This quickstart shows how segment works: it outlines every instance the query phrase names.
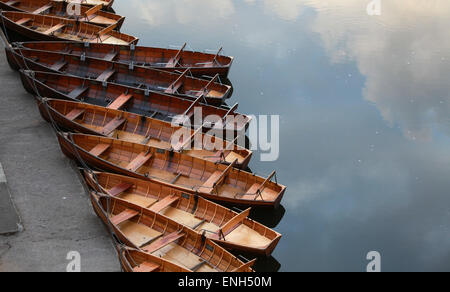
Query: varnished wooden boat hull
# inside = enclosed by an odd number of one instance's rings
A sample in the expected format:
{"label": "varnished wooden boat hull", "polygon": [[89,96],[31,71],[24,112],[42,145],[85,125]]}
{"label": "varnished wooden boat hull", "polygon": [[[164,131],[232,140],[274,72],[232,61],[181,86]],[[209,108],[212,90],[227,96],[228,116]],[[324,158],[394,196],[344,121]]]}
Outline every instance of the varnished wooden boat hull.
{"label": "varnished wooden boat hull", "polygon": [[[119,195],[135,194],[137,189],[141,190],[141,195],[136,195],[142,198],[146,198],[145,202],[129,200],[143,206],[149,203],[149,199],[159,199],[160,201],[170,196],[177,196],[176,207],[178,210],[172,219],[200,233],[204,228],[201,219],[217,227],[225,225],[241,214],[239,214],[227,208],[202,198],[187,194],[174,188],[156,181],[145,181],[129,177],[108,173],[97,172],[91,173],[85,169],[84,177],[87,184],[93,189],[100,193],[107,195],[111,195],[109,192],[114,186],[122,184],[132,185],[130,192],[125,191],[114,196],[118,199],[127,201]],[[259,255],[269,256],[274,250],[281,238],[280,234],[261,224],[254,221],[247,217],[243,217],[233,224],[226,236],[226,240],[221,239],[217,231],[214,233],[207,232],[205,235],[220,245],[229,249]],[[233,240],[233,232],[240,233],[238,226],[243,228],[244,237],[237,240]],[[165,216],[171,218],[173,208],[166,212],[161,212]],[[192,214],[200,223],[194,220],[186,214]],[[260,236],[264,237],[263,241]]]}
{"label": "varnished wooden boat hull", "polygon": [[[88,165],[97,169],[146,180],[150,179],[145,175],[119,166],[92,154],[73,143],[72,137],[83,137],[80,139],[94,139],[108,143],[113,146],[121,144],[123,142],[118,140],[98,137],[90,136],[91,138],[81,134],[68,134],[58,133],[58,140],[64,154],[68,157],[75,160],[81,160]],[[279,206],[287,187],[277,184],[268,182],[272,187],[264,187],[264,192],[270,192],[274,199],[268,200],[267,198],[261,199],[255,194],[249,193],[239,198],[227,196],[222,196],[206,192],[205,187],[192,188],[177,184],[169,183],[161,179],[153,178],[153,179],[169,185],[175,188],[191,194],[197,194],[209,200],[217,202],[233,204],[239,206],[264,207],[270,207],[275,208]],[[166,151],[161,149],[157,149],[141,145],[130,143],[126,144],[142,148],[147,149],[157,155],[168,155]],[[248,183],[250,178],[254,178],[258,181],[264,181],[264,179],[249,173],[239,171],[238,173],[234,172],[236,176],[243,176],[247,178]],[[201,163],[206,165],[203,167],[215,167],[210,162],[202,161]],[[189,160],[195,161],[199,161],[198,159],[190,157]],[[216,169],[221,168],[220,165],[215,165]],[[172,153],[170,157],[177,155]],[[271,189],[276,187],[276,191]]]}
{"label": "varnished wooden boat hull", "polygon": [[[45,100],[45,102],[36,97],[37,104],[42,117],[49,122],[52,120],[61,128],[68,131],[108,137],[114,137],[128,141],[133,142],[135,137],[131,140],[123,136],[118,137],[112,133],[106,134],[92,128],[85,126],[71,119],[67,118],[60,110],[65,109],[68,113],[72,110],[80,110],[92,117],[92,123],[96,122],[95,126],[104,126],[115,117],[122,117],[128,121],[116,130],[121,130],[125,129],[126,133],[133,134],[146,133],[141,136],[141,142],[147,138],[145,134],[158,131],[163,132],[173,132],[181,129],[181,127],[174,127],[170,123],[156,120],[142,116],[125,112],[87,104],[83,103],[58,100]],[[200,151],[187,151],[188,155],[207,160],[216,163],[230,164],[237,156],[239,160],[235,167],[242,169],[246,169],[251,158],[252,152],[236,145],[229,147],[228,143],[202,133],[202,142],[206,139],[213,141],[217,140],[223,148],[218,150],[229,149],[234,149],[229,151],[224,152],[223,158],[217,156],[215,151],[208,151],[204,150]],[[94,116],[103,116],[101,124],[99,124],[100,120],[94,118]],[[171,136],[161,139],[171,139]],[[194,134],[194,129],[189,133]],[[170,150],[169,146],[164,149]],[[156,144],[162,145],[160,142]]]}
{"label": "varnished wooden boat hull", "polygon": [[[1,28],[6,30],[7,37],[9,37],[10,42],[19,41],[62,41],[67,40],[64,36],[60,36],[52,34],[45,34],[36,30],[31,29],[26,26],[17,23],[15,22],[21,19],[30,19],[39,23],[46,21],[55,24],[62,23],[66,24],[66,27],[81,27],[76,31],[92,31],[92,36],[104,29],[103,27],[81,22],[74,20],[63,18],[26,13],[20,12],[4,11],[0,13],[0,20],[2,23]],[[125,45],[137,44],[138,39],[134,37],[114,31],[112,31],[107,35],[112,35],[120,42]],[[82,43],[85,42],[92,42],[96,43],[101,42],[98,38],[86,39],[74,38],[70,40]]]}
{"label": "varnished wooden boat hull", "polygon": [[[153,220],[150,222],[156,222],[150,225],[158,229],[158,225],[165,226],[163,234],[167,234],[176,231],[185,234],[185,238],[180,246],[191,250],[191,253],[195,254],[206,261],[211,267],[215,267],[216,271],[229,272],[246,265],[243,262],[209,239],[203,237],[192,230],[173,221],[168,218],[148,210],[111,197],[98,196],[91,193],[90,198],[94,211],[99,217],[108,229],[112,230],[119,241],[130,248],[145,252],[141,247],[135,245],[132,240],[127,237],[116,224],[112,224],[108,216],[107,207],[113,209],[118,208],[132,210],[139,213],[139,218],[138,222],[143,222],[144,227],[146,225],[145,220]],[[244,272],[254,272],[250,267],[246,267]],[[169,261],[178,266],[179,264],[165,259],[165,261]],[[191,269],[191,267],[186,267],[183,269]]]}
{"label": "varnished wooden boat hull", "polygon": [[177,265],[171,262],[144,252],[134,249],[126,247],[123,247],[118,249],[118,256],[123,272],[132,273],[136,271],[133,268],[133,264],[141,261],[150,262],[155,264],[161,266],[156,272],[169,272],[186,273],[193,272],[185,268]]}
{"label": "varnished wooden boat hull", "polygon": [[[73,101],[83,101],[90,104],[105,106],[109,104],[108,100],[114,101],[122,94],[126,92],[133,95],[133,99],[127,103],[126,111],[142,115],[169,122],[172,122],[174,116],[186,114],[187,109],[192,108],[191,113],[198,107],[201,107],[202,112],[201,121],[212,115],[224,118],[227,114],[235,118],[236,122],[226,124],[223,130],[223,137],[231,141],[237,136],[244,136],[247,129],[250,123],[251,118],[221,107],[216,107],[200,103],[196,104],[191,101],[173,96],[150,92],[149,91],[147,96],[145,90],[132,88],[120,85],[108,83],[108,85],[98,81],[52,73],[42,72],[25,71],[21,70],[20,75],[24,87],[30,94]],[[85,86],[89,89],[77,98],[71,97],[69,91],[81,86]],[[203,129],[205,133],[214,129],[214,125],[204,125]],[[192,117],[191,122],[194,129],[203,125],[197,124],[195,119]],[[47,80],[52,80],[52,84],[43,83]]]}
{"label": "varnished wooden boat hull", "polygon": [[[231,97],[232,91],[232,87],[192,77],[185,75],[181,76],[177,74],[164,71],[141,67],[133,67],[131,70],[127,65],[114,62],[87,58],[83,61],[78,56],[35,50],[6,47],[6,54],[11,68],[16,69],[28,69],[32,70],[65,74],[117,84],[135,88],[147,88],[151,92],[168,94],[194,101],[199,98],[198,94],[205,88],[208,88],[208,93],[204,98],[208,104],[219,106],[224,104],[225,100]],[[171,88],[171,84],[179,84],[174,87],[183,88],[183,92],[167,92]],[[110,72],[113,71],[112,75],[108,75],[108,79],[104,80],[100,80],[105,72]],[[57,64],[62,62],[65,64],[60,68],[51,64]]]}
{"label": "varnished wooden boat hull", "polygon": [[[124,46],[105,44],[90,44],[89,48],[82,44],[74,42],[27,42],[23,43],[13,44],[13,46],[23,47],[27,49],[49,51],[63,53],[69,52],[73,55],[80,56],[84,54],[88,57],[104,60],[108,59],[112,61],[129,65],[132,61],[137,66],[147,67],[177,73],[183,72],[189,68],[194,76],[200,77],[207,76],[212,77],[219,73],[221,78],[227,78],[230,69],[233,62],[233,57],[223,56],[216,56],[206,53],[187,51],[183,51],[181,57],[183,61],[181,65],[179,64],[175,67],[167,67],[162,65],[158,65],[157,61],[162,64],[176,57],[179,51],[170,49],[136,46],[133,52],[130,50],[130,46]],[[116,53],[111,60],[111,51]],[[209,66],[208,62],[218,59]]]}
{"label": "varnished wooden boat hull", "polygon": [[[5,11],[20,11],[22,10],[15,9],[15,7],[2,2],[0,2],[0,8]],[[107,11],[112,11],[112,6],[114,2],[114,0],[110,0],[108,1],[103,1],[105,2],[104,6],[102,3],[102,10]],[[84,7],[85,6],[92,7],[97,5],[97,3],[87,3],[90,1],[85,1],[85,3],[82,3]],[[65,2],[79,3],[83,1],[83,0],[74,1],[72,0],[68,0]]]}
{"label": "varnished wooden boat hull", "polygon": [[[32,13],[38,9],[47,5],[53,6],[42,12],[46,15],[60,17],[72,18],[66,12],[67,8],[67,4],[66,2],[50,0],[22,0],[15,4],[7,4],[11,2],[10,0],[0,0],[0,10],[7,11],[11,11],[28,13]],[[112,13],[101,10],[96,12],[87,19],[83,16],[91,7],[83,5],[82,4],[81,9],[82,16],[78,18],[79,21],[93,24],[105,27],[115,24],[116,26],[116,30],[120,30],[121,27],[125,19],[126,18]]]}

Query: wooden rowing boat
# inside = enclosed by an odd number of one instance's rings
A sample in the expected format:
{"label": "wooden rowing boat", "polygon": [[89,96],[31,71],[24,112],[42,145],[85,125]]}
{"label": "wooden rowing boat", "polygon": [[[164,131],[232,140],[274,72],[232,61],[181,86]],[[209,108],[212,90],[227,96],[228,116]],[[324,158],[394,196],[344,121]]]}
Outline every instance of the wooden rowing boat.
{"label": "wooden rowing boat", "polygon": [[207,199],[224,203],[229,203],[242,206],[257,206],[278,207],[285,191],[286,187],[270,180],[276,177],[274,171],[269,177],[265,178],[234,168],[235,162],[227,166],[203,160],[180,153],[110,138],[82,134],[58,133],[58,138],[62,151],[70,158],[82,161],[95,168],[146,180],[150,179],[171,185],[185,192],[197,194]]}
{"label": "wooden rowing boat", "polygon": [[[236,112],[237,104],[231,108],[216,107],[202,103],[200,98],[193,102],[189,100],[173,96],[130,87],[83,78],[52,73],[28,71],[21,70],[20,74],[22,82],[26,90],[32,94],[53,98],[75,101],[82,101],[91,104],[107,106],[117,103],[119,98],[124,95],[132,95],[132,97],[126,104],[123,109],[129,112],[151,117],[157,119],[175,123],[177,118],[182,122],[181,115],[190,120],[191,126],[197,128],[203,125],[204,133],[213,130],[217,133],[222,130],[223,137],[230,141],[234,140],[236,135],[244,136],[251,120],[251,117],[240,114]],[[206,123],[207,117],[212,123]],[[215,116],[217,120],[210,120]]]}
{"label": "wooden rowing boat", "polygon": [[101,10],[103,6],[100,4],[96,6],[90,7],[82,5],[80,7],[80,15],[68,15],[68,2],[63,1],[45,0],[0,0],[0,9],[7,11],[15,11],[35,14],[39,14],[59,17],[77,19],[78,21],[85,22],[105,27],[112,25],[116,25],[116,29],[120,29],[125,19],[125,17]]}
{"label": "wooden rowing boat", "polygon": [[16,43],[12,45],[28,49],[49,51],[74,55],[81,57],[83,54],[87,57],[117,62],[125,64],[153,68],[177,73],[181,73],[188,69],[194,76],[211,78],[217,74],[222,78],[227,77],[234,58],[232,57],[220,55],[222,50],[220,48],[216,55],[199,52],[185,51],[186,43],[180,50],[138,46],[133,49],[129,46],[125,46],[106,44],[90,44],[88,48],[83,44],[72,42],[26,42],[24,43]]}
{"label": "wooden rowing boat", "polygon": [[239,213],[195,195],[188,194],[167,185],[152,181],[146,181],[134,178],[103,172],[91,172],[84,170],[84,177],[89,186],[100,193],[114,197],[153,211],[163,215],[206,236],[225,248],[242,252],[268,256],[272,253],[281,238],[280,234],[248,217],[250,209]]}
{"label": "wooden rowing boat", "polygon": [[[113,197],[99,196],[91,192],[91,201],[95,212],[101,219],[105,225],[112,229],[120,242],[130,247],[173,263],[194,272],[229,272],[243,269],[248,272],[252,272],[251,266],[254,264],[254,261],[248,264],[244,263],[223,248],[218,245],[211,240],[184,226],[175,222],[169,218],[152,211]],[[148,268],[140,266],[145,272]]]}
{"label": "wooden rowing boat", "polygon": [[112,25],[106,28],[88,23],[66,18],[21,12],[5,11],[0,11],[1,28],[6,29],[6,33],[10,41],[25,41],[29,40],[36,41],[57,41],[66,40],[87,43],[101,43],[121,45],[129,45],[138,43],[138,39],[132,36],[124,34],[114,30],[117,25]]}
{"label": "wooden rowing boat", "polygon": [[[217,163],[229,164],[237,160],[236,167],[243,169],[247,167],[252,155],[251,151],[230,142],[205,134],[200,131],[173,125],[171,123],[119,110],[131,99],[132,95],[122,95],[118,100],[107,107],[97,106],[79,102],[51,99],[37,99],[38,107],[43,118],[50,122],[50,117],[60,127],[69,131],[101,136],[112,137],[130,142],[139,143],[151,146],[184,153],[191,156]],[[195,139],[199,140],[195,147]]]}
{"label": "wooden rowing boat", "polygon": [[210,104],[219,106],[223,104],[225,100],[230,97],[231,91],[231,86],[221,84],[214,82],[216,79],[209,81],[192,77],[186,72],[180,75],[175,73],[141,67],[137,67],[131,68],[126,65],[104,60],[85,58],[64,54],[35,50],[8,47],[6,50],[8,61],[13,68],[30,69],[36,71],[46,71],[76,76],[95,80],[105,83],[113,83],[127,86],[137,88],[147,89],[149,91],[168,94],[191,100],[195,100],[200,98]]}
{"label": "wooden rowing boat", "polygon": [[119,248],[118,253],[120,263],[123,271],[128,272],[176,272],[180,273],[193,272],[186,268],[166,260],[160,257],[149,254],[129,247],[124,246]]}

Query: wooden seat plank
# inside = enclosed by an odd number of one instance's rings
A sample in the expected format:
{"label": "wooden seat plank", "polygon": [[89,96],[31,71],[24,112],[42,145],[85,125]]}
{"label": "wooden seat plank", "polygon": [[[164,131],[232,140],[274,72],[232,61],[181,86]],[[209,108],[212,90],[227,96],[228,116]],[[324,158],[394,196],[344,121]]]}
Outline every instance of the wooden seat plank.
{"label": "wooden seat plank", "polygon": [[148,253],[152,253],[172,243],[185,236],[185,233],[174,232],[158,240],[143,248],[142,249]]}
{"label": "wooden seat plank", "polygon": [[132,94],[127,94],[129,95],[123,94],[122,94],[109,105],[108,104],[107,108],[117,110],[123,107],[133,96]]}
{"label": "wooden seat plank", "polygon": [[87,87],[79,86],[71,91],[68,95],[70,98],[75,99],[79,99],[79,97],[89,90],[89,87]]}
{"label": "wooden seat plank", "polygon": [[47,30],[43,32],[43,34],[48,35],[49,35],[65,27],[67,25],[63,23],[58,23],[60,24],[55,25]]}
{"label": "wooden seat plank", "polygon": [[119,214],[112,217],[110,220],[113,225],[117,225],[130,219],[138,215],[139,213],[139,212],[134,210],[128,209],[125,210]]}
{"label": "wooden seat plank", "polygon": [[85,111],[84,109],[76,108],[72,110],[67,114],[65,116],[66,118],[72,121],[76,119],[82,115]]}
{"label": "wooden seat plank", "polygon": [[186,42],[173,58],[170,59],[168,63],[167,63],[165,67],[168,68],[176,67],[179,62],[180,61],[182,56],[182,52],[183,52],[187,45],[187,43]]}
{"label": "wooden seat plank", "polygon": [[111,52],[105,55],[103,59],[103,60],[108,61],[113,61],[116,57],[118,54],[119,53],[112,51],[114,52]]}
{"label": "wooden seat plank", "polygon": [[223,172],[217,171],[215,171],[208,179],[203,185],[203,187],[208,188],[213,188],[217,180],[221,177],[222,173]]}
{"label": "wooden seat plank", "polygon": [[172,94],[176,92],[184,83],[185,76],[186,76],[189,70],[186,70],[165,90],[165,93]]}
{"label": "wooden seat plank", "polygon": [[147,154],[143,152],[142,152],[132,161],[129,164],[129,165],[125,168],[133,172],[137,171],[137,170],[141,167],[148,161],[149,161],[152,156],[152,154]]}
{"label": "wooden seat plank", "polygon": [[85,12],[85,17],[88,17],[96,13],[102,9],[103,7],[102,3],[97,5],[91,8]]}
{"label": "wooden seat plank", "polygon": [[101,133],[104,135],[109,135],[118,128],[125,123],[126,119],[122,118],[116,117],[107,124],[101,129]]}
{"label": "wooden seat plank", "polygon": [[59,61],[55,63],[50,67],[52,70],[59,71],[67,64],[67,62],[63,60],[62,60],[60,61]]}
{"label": "wooden seat plank", "polygon": [[133,270],[135,272],[153,272],[161,267],[160,266],[160,265],[155,264],[150,262],[143,262],[138,266],[134,267]]}
{"label": "wooden seat plank", "polygon": [[111,188],[108,192],[110,195],[114,197],[119,195],[130,189],[133,185],[134,184],[131,184],[123,182]]}
{"label": "wooden seat plank", "polygon": [[52,8],[53,6],[52,4],[48,4],[46,5],[45,5],[39,8],[32,12],[32,14],[40,14]]}
{"label": "wooden seat plank", "polygon": [[14,22],[19,25],[23,25],[32,20],[30,19],[32,18],[21,18],[23,19],[19,19],[18,21]]}
{"label": "wooden seat plank", "polygon": [[225,236],[231,232],[236,226],[237,225],[243,222],[250,214],[251,208],[248,208],[248,209],[235,216],[221,227],[217,235],[219,240],[220,238],[221,235]]}
{"label": "wooden seat plank", "polygon": [[255,183],[248,189],[247,194],[248,195],[256,195],[258,190],[261,186],[261,184]]}
{"label": "wooden seat plank", "polygon": [[155,204],[150,208],[150,210],[157,213],[161,211],[172,204],[172,203],[176,202],[179,198],[178,196],[172,195],[173,196],[168,196],[163,199]]}
{"label": "wooden seat plank", "polygon": [[97,81],[102,81],[100,82],[108,81],[108,79],[112,77],[112,76],[116,71],[113,69],[107,69],[96,78]]}
{"label": "wooden seat plank", "polygon": [[110,146],[110,144],[98,144],[90,151],[90,155],[91,154],[95,156],[99,156],[105,152]]}

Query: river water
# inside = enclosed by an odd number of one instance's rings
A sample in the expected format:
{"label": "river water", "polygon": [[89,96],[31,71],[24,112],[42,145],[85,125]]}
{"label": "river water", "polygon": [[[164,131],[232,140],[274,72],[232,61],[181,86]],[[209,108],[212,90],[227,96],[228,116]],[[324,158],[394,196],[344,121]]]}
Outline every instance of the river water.
{"label": "river water", "polygon": [[377,251],[381,256],[381,271],[431,271],[450,270],[450,82],[450,2],[445,0],[381,0],[380,15],[369,16],[366,9],[370,0],[127,0],[114,3],[115,11],[127,17],[122,31],[139,37],[141,45],[169,47],[189,43],[189,49],[199,50],[224,48],[225,54],[236,57],[229,77],[235,89],[229,104],[239,103],[239,112],[257,115],[280,115],[280,129],[272,137],[280,136],[280,155],[274,162],[261,161],[257,151],[250,168],[258,174],[267,175],[276,168],[279,182],[289,187],[281,208],[276,212],[261,211],[254,215],[284,235],[272,258],[260,262],[256,269],[276,271],[365,271],[369,261],[365,258],[370,251]]}

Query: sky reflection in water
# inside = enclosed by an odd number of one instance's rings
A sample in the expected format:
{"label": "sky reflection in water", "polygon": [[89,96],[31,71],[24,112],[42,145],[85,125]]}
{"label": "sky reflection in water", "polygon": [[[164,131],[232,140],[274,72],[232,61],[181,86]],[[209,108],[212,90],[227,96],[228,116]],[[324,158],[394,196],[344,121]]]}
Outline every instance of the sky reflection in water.
{"label": "sky reflection in water", "polygon": [[277,168],[279,180],[289,188],[283,203],[287,213],[276,229],[284,236],[273,256],[281,263],[281,271],[364,271],[367,264],[366,254],[374,249],[382,254],[382,271],[409,271],[450,270],[450,178],[450,84],[448,80],[450,73],[450,2],[444,0],[424,1],[389,0],[383,2],[381,17],[369,17],[366,13],[367,0],[247,0],[243,1],[221,0],[131,0],[115,2],[116,13],[128,16],[122,31],[139,36],[141,45],[163,46],[187,44],[196,50],[225,48],[225,53],[236,57],[230,76],[235,89],[230,104],[239,103],[239,111],[244,113],[281,115],[281,154],[278,161],[267,163],[253,161],[251,167],[259,174],[267,174]]}

